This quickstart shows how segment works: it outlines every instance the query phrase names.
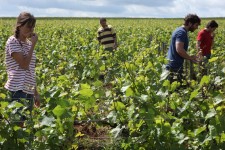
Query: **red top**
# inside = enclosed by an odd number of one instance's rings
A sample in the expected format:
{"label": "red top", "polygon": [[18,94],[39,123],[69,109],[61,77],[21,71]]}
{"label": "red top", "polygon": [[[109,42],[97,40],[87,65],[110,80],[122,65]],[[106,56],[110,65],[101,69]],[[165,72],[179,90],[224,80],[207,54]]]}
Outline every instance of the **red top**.
{"label": "red top", "polygon": [[200,47],[202,50],[202,55],[204,56],[210,54],[211,54],[211,50],[213,38],[210,32],[204,29],[202,30],[198,33],[197,40],[201,42]]}

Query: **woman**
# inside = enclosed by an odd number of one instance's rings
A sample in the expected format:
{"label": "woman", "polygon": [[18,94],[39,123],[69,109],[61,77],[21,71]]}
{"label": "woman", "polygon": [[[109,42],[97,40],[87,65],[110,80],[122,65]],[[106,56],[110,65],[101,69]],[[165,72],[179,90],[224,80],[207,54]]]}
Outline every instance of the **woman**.
{"label": "woman", "polygon": [[[8,79],[4,87],[11,92],[12,101],[17,101],[21,102],[21,98],[26,99],[29,105],[28,107],[31,112],[33,105],[33,100],[35,100],[35,105],[40,107],[40,98],[36,88],[35,69],[35,64],[36,58],[34,49],[38,39],[37,35],[34,31],[36,20],[33,15],[27,12],[22,12],[18,17],[16,27],[14,34],[7,40],[6,47],[6,64]],[[24,117],[24,114],[19,114],[23,117]]]}

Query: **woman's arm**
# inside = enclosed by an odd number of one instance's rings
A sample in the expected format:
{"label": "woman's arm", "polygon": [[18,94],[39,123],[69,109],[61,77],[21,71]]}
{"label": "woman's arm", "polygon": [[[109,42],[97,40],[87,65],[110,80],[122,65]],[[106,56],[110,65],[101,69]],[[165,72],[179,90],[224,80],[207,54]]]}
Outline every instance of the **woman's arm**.
{"label": "woman's arm", "polygon": [[22,69],[27,69],[25,70],[29,69],[30,61],[31,61],[34,49],[35,46],[38,39],[38,38],[37,34],[34,34],[31,38],[31,40],[32,44],[28,54],[25,56],[24,56],[22,52],[16,52],[12,53],[12,56]]}

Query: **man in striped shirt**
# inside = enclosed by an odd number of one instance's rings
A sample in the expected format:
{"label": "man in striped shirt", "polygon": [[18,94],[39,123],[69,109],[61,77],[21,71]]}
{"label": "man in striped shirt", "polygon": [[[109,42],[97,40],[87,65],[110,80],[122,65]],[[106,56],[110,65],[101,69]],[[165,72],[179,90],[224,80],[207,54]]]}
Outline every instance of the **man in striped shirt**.
{"label": "man in striped shirt", "polygon": [[111,25],[107,25],[106,18],[100,18],[100,23],[101,27],[98,29],[98,33],[97,38],[100,44],[102,44],[104,48],[104,50],[112,52],[113,50],[117,48],[117,44],[116,33],[112,26]]}
{"label": "man in striped shirt", "polygon": [[[99,44],[103,45],[104,50],[107,51],[112,52],[113,55],[113,49],[114,51],[117,47],[117,42],[116,33],[113,27],[112,26],[107,24],[106,18],[100,18],[100,23],[101,27],[98,30],[97,34],[97,38],[99,42]],[[113,79],[112,78],[112,69],[110,67],[106,67],[108,71],[107,71],[106,75],[105,73],[100,75],[99,78],[101,80],[102,80],[107,83],[106,86],[110,85],[111,86],[112,86],[110,82],[109,84],[109,80]],[[104,55],[103,60],[106,59]]]}

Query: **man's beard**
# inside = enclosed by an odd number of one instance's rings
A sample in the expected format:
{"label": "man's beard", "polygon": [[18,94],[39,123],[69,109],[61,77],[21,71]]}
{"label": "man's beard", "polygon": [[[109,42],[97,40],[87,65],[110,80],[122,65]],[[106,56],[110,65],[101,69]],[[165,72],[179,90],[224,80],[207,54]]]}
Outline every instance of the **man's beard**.
{"label": "man's beard", "polygon": [[192,25],[189,29],[189,31],[194,32],[196,30]]}

